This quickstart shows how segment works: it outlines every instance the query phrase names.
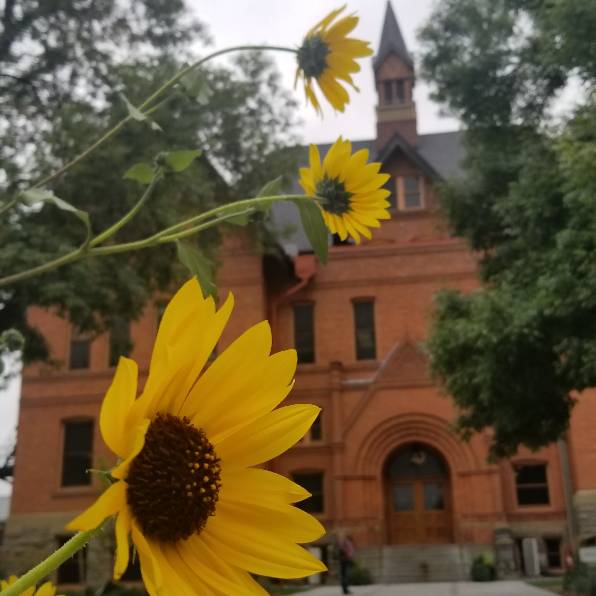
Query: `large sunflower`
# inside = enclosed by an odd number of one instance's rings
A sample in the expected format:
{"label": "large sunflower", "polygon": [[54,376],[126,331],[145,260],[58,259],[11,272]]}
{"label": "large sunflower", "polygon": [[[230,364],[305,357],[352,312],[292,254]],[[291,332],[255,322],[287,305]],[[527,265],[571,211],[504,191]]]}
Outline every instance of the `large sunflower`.
{"label": "large sunflower", "polygon": [[308,32],[298,51],[298,66],[296,74],[296,84],[301,76],[304,80],[304,86],[306,98],[320,114],[321,107],[313,88],[313,79],[317,82],[320,89],[329,102],[336,110],[343,112],[345,106],[349,101],[349,93],[339,81],[344,81],[358,91],[350,75],[360,71],[360,67],[356,59],[372,55],[373,51],[367,42],[347,36],[358,24],[359,18],[354,15],[345,16],[333,24],[333,22],[345,8],[345,6],[331,12]]}
{"label": "large sunflower", "polygon": [[349,236],[353,237],[356,243],[360,243],[360,235],[371,238],[370,228],[380,227],[379,220],[389,219],[390,215],[388,211],[389,203],[386,199],[391,193],[382,187],[389,180],[389,175],[379,172],[382,163],[375,162],[367,164],[369,153],[367,149],[362,149],[352,154],[351,142],[340,137],[328,151],[322,163],[317,145],[309,145],[309,167],[300,169],[300,184],[308,195],[321,197],[326,200],[322,207],[323,217],[329,230],[344,240]]}
{"label": "large sunflower", "polygon": [[203,370],[233,309],[232,295],[218,311],[212,298],[204,299],[195,278],[182,286],[166,308],[156,339],[147,380],[142,395],[137,399],[137,366],[131,359],[121,358],[112,383],[104,399],[100,415],[100,430],[107,445],[121,460],[110,472],[115,481],[93,505],[68,525],[69,530],[95,529],[107,516],[117,515],[115,526],[117,548],[113,578],[119,579],[129,563],[129,534],[139,555],[143,579],[150,594],[168,595],[253,594],[266,593],[249,573],[285,578],[305,576],[325,570],[325,566],[297,543],[306,543],[321,537],[325,530],[315,518],[291,504],[310,496],[302,487],[270,471],[255,467],[282,453],[304,436],[320,410],[314,405],[292,405],[275,409],[291,390],[296,364],[294,349],[270,355],[271,333],[267,322],[258,323],[240,336],[207,369]]}
{"label": "large sunflower", "polygon": [[[21,592],[19,596],[55,596],[56,592],[56,587],[49,581],[44,583],[37,589],[33,586]],[[0,592],[2,592],[17,581],[18,577],[14,575],[11,575],[8,580],[0,580]]]}

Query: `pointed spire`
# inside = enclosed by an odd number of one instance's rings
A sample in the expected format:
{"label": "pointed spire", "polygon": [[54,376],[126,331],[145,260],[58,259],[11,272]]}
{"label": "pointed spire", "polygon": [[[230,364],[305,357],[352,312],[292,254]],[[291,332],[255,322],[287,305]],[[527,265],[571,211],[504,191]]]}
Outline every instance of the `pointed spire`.
{"label": "pointed spire", "polygon": [[390,1],[388,0],[378,52],[374,58],[373,63],[375,71],[380,67],[389,54],[394,53],[408,65],[413,68],[413,61],[409,53],[403,37]]}

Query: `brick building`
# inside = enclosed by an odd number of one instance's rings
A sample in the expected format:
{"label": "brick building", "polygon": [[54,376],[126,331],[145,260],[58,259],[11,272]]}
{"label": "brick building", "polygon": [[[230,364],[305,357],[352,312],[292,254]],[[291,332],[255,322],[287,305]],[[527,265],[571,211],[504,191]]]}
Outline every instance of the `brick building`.
{"label": "brick building", "polygon": [[[372,65],[378,93],[377,138],[356,142],[355,147],[367,147],[391,176],[393,218],[360,246],[331,240],[329,264],[317,265],[300,232],[282,242],[285,258],[260,257],[238,236],[226,239],[218,285],[234,292],[238,303],[219,349],[250,325],[267,317],[272,323],[275,350],[296,345],[300,362],[290,401],[320,404],[323,412],[306,439],[270,466],[306,486],[313,496],[303,504],[326,524],[331,542],[334,529],[348,530],[355,538],[361,560],[379,580],[451,579],[467,577],[472,557],[479,552],[493,552],[502,576],[520,574],[535,558],[543,570],[560,571],[565,545],[596,533],[596,444],[593,439],[596,399],[581,396],[566,440],[535,453],[523,450],[509,461],[487,463],[489,433],[475,435],[469,443],[460,442],[449,428],[456,414],[452,402],[430,381],[422,347],[436,291],[446,287],[469,291],[477,287],[474,258],[461,240],[450,237],[436,210],[435,182],[458,174],[463,151],[459,133],[417,135],[416,108],[413,99],[414,67],[391,8],[388,4],[380,45]],[[64,536],[64,524],[96,497],[102,484],[85,473],[86,468],[111,463],[96,422],[101,399],[111,379],[117,346],[132,340],[131,356],[139,362],[142,378],[146,371],[160,310],[160,302],[148,305],[141,319],[94,340],[80,336],[63,320],[48,312],[33,308],[29,316],[47,338],[54,358],[65,363],[60,371],[40,366],[30,367],[24,375],[11,514],[7,522],[1,567],[18,573],[40,559]],[[93,544],[59,576],[60,581],[98,583],[110,574],[112,540],[107,536]],[[282,205],[274,213],[279,226],[295,220],[294,207]]]}

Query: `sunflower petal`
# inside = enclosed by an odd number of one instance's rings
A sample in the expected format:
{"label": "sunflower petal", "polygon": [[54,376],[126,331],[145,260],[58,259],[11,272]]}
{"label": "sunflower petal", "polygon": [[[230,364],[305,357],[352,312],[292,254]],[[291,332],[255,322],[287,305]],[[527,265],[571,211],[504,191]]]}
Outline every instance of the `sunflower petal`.
{"label": "sunflower petal", "polygon": [[115,527],[116,549],[113,576],[114,580],[118,581],[126,569],[129,563],[129,541],[128,537],[132,526],[132,519],[128,507],[121,509],[117,517]]}
{"label": "sunflower petal", "polygon": [[257,582],[255,582],[246,571],[235,567],[228,563],[211,551],[197,534],[187,540],[179,543],[175,547],[181,560],[195,573],[201,577],[203,581],[218,592],[222,592],[226,594],[268,594]]}
{"label": "sunflower petal", "polygon": [[95,502],[86,510],[69,523],[66,528],[72,531],[84,531],[94,529],[100,525],[106,518],[111,516],[127,507],[126,500],[126,484],[123,482],[116,482],[103,492]]}
{"label": "sunflower petal", "polygon": [[286,578],[295,578],[302,577],[327,570],[325,565],[306,550],[298,545],[268,534],[266,540],[258,530],[247,536],[234,531],[230,534],[226,524],[211,523],[216,521],[217,516],[210,519],[208,525],[203,532],[202,537],[207,546],[218,553],[227,560],[234,561],[234,564],[253,573],[271,577]]}
{"label": "sunflower petal", "polygon": [[268,470],[257,468],[244,468],[246,469],[222,470],[222,499],[237,502],[266,504],[270,502],[279,503],[277,502],[292,503],[301,501],[309,497],[310,493],[301,486],[283,476]]}
{"label": "sunflower petal", "polygon": [[130,434],[134,437],[130,452],[127,458],[111,470],[111,474],[114,478],[123,479],[127,476],[129,467],[133,460],[141,451],[144,445],[146,434],[150,424],[150,420],[145,418],[138,426],[135,432]]}
{"label": "sunflower petal", "polygon": [[107,391],[102,404],[99,423],[102,436],[107,446],[115,453],[122,458],[127,457],[129,448],[126,423],[128,413],[135,399],[137,391],[137,384],[138,368],[135,362],[125,357],[120,357],[112,383]]}
{"label": "sunflower petal", "polygon": [[211,439],[215,449],[222,461],[222,468],[226,466],[230,469],[234,467],[246,467],[260,464],[273,458],[287,450],[305,435],[320,411],[319,407],[313,405],[295,404],[277,409],[245,426],[236,433],[230,435],[218,442],[215,438]]}
{"label": "sunflower petal", "polygon": [[133,542],[140,558],[141,570],[144,585],[151,596],[162,596],[163,576],[154,552],[154,546],[152,547],[136,524],[133,521],[131,532]]}

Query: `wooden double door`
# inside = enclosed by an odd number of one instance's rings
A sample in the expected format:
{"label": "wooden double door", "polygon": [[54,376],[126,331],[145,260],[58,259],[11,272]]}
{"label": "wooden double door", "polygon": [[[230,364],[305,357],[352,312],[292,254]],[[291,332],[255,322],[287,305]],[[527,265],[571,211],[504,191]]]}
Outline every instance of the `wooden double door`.
{"label": "wooden double door", "polygon": [[387,507],[386,517],[389,542],[393,544],[428,544],[447,543],[452,541],[452,519],[449,477],[447,467],[440,456],[427,448],[417,445],[413,445],[397,454],[388,465],[385,478],[386,503]]}

